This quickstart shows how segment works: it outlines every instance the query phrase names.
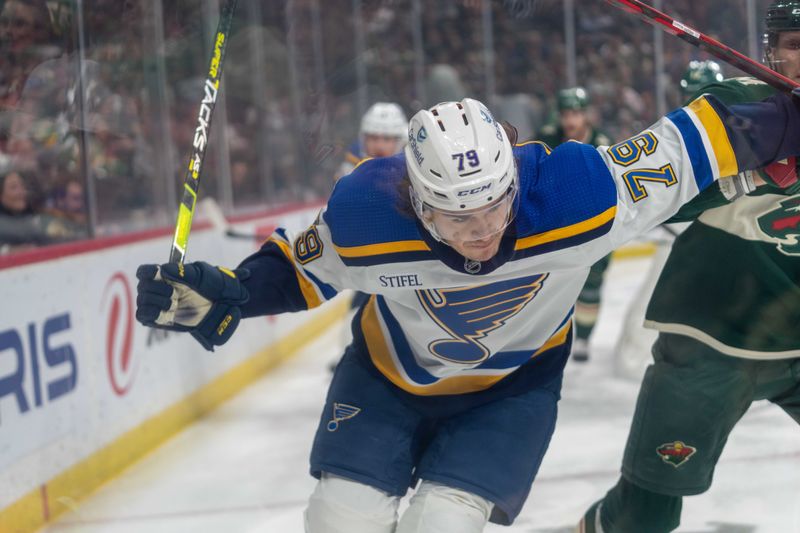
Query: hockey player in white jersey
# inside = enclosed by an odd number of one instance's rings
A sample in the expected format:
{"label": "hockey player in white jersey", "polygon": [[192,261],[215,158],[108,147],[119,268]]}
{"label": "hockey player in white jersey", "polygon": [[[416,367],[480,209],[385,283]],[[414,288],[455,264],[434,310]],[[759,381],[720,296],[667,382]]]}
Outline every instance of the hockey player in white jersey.
{"label": "hockey player in white jersey", "polygon": [[[263,247],[232,271],[200,263],[140,266],[136,319],[149,326],[190,332],[207,350],[226,342],[242,318],[313,308],[347,287],[372,294],[353,319],[353,337],[331,382],[311,454],[311,474],[319,479],[305,512],[306,531],[313,533],[478,533],[489,522],[511,524],[524,504],[554,429],[563,369],[570,353],[573,306],[591,265],[616,247],[672,216],[680,206],[719,179],[800,152],[800,109],[789,95],[778,95],[762,103],[725,107],[711,96],[672,113],[636,137],[613,146],[596,148],[571,141],[552,151],[536,142],[511,147],[514,141],[483,104],[471,99],[440,104],[413,116],[404,154],[366,161],[339,182],[314,224],[295,237],[279,229]],[[408,509],[398,518],[398,501],[412,485],[418,487]]]}
{"label": "hockey player in white jersey", "polygon": [[366,111],[361,120],[359,131],[359,138],[349,147],[344,160],[341,164],[336,175],[336,179],[350,173],[360,161],[366,158],[385,157],[396,154],[403,149],[408,127],[408,122],[405,114],[400,106],[393,102],[376,102]]}
{"label": "hockey player in white jersey", "polygon": [[[336,180],[352,172],[356,165],[367,158],[387,157],[399,153],[404,147],[408,129],[408,120],[400,105],[393,102],[376,102],[368,108],[361,120],[358,139],[349,147],[344,160],[341,164],[335,177]],[[356,309],[366,302],[368,294],[356,290],[351,301],[351,309]],[[336,363],[332,363],[331,369],[335,368]]]}

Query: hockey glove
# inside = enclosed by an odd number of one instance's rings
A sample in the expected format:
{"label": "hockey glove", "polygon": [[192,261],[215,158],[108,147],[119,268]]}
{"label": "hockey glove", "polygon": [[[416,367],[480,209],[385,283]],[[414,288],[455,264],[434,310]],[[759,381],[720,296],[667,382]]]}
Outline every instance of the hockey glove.
{"label": "hockey glove", "polygon": [[798,181],[798,168],[800,161],[797,157],[792,156],[784,160],[774,162],[764,168],[764,173],[767,177],[767,181],[771,184],[781,189],[786,195],[793,195],[800,192],[800,181]]}
{"label": "hockey glove", "polygon": [[224,344],[232,335],[241,319],[241,311],[239,307],[249,300],[247,289],[239,282],[250,277],[247,269],[228,270],[221,267],[214,267],[202,261],[184,264],[142,265],[137,269],[137,320],[146,326],[175,331],[187,331],[208,350],[213,351],[213,347]]}

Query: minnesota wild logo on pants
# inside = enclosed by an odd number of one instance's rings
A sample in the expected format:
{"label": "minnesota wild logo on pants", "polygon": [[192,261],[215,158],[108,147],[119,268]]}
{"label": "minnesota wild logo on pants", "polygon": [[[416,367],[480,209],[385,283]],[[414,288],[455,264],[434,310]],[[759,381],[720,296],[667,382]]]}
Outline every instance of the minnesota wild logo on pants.
{"label": "minnesota wild logo on pants", "polygon": [[656,451],[663,461],[677,468],[686,462],[696,452],[696,448],[685,444],[681,441],[675,441],[671,443],[665,443],[658,447]]}

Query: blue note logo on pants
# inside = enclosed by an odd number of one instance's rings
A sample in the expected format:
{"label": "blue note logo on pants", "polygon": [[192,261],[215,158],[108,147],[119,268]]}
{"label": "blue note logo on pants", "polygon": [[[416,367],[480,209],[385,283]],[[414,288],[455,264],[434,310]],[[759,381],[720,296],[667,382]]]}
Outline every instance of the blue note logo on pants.
{"label": "blue note logo on pants", "polygon": [[338,430],[339,422],[345,420],[352,418],[362,411],[360,408],[342,403],[333,403],[333,419],[327,423],[327,430],[331,432]]}

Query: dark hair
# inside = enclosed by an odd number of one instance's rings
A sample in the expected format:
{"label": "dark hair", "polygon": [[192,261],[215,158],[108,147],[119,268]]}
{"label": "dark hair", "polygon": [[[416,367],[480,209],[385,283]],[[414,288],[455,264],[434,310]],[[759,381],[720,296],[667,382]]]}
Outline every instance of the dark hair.
{"label": "dark hair", "polygon": [[[396,208],[399,213],[415,220],[416,214],[410,199],[409,190],[411,183],[407,171],[397,183],[397,199]],[[516,145],[518,140],[518,129],[507,121],[501,121],[500,124],[508,138],[512,147]]]}
{"label": "dark hair", "polygon": [[[32,199],[34,192],[31,187],[32,181],[27,173],[15,169],[11,169],[4,172],[0,173],[0,213],[8,215],[17,215],[32,214],[34,211]],[[13,174],[17,174],[22,181],[28,193],[26,208],[21,212],[13,212],[7,209],[2,203],[2,197],[5,187],[7,178]]]}

